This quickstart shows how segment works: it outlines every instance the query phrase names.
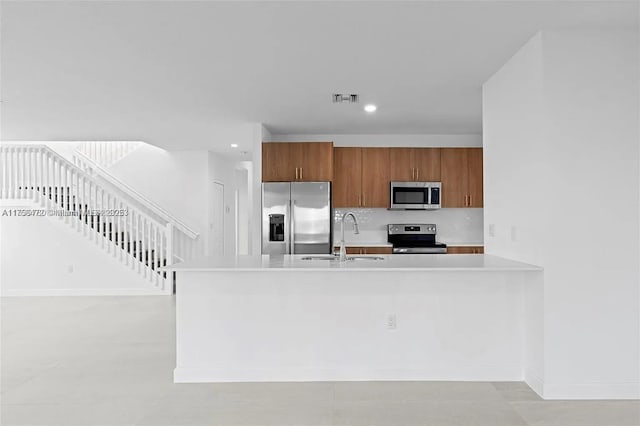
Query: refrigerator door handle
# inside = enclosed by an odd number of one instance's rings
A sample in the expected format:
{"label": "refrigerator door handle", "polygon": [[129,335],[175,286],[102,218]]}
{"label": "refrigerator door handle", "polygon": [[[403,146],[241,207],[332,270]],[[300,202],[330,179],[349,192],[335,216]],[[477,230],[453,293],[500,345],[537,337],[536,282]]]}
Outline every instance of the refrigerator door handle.
{"label": "refrigerator door handle", "polygon": [[295,225],[294,227],[295,219],[294,213],[295,205],[295,201],[291,199],[290,204],[290,211],[291,209],[290,218],[290,252],[292,255],[295,254]]}

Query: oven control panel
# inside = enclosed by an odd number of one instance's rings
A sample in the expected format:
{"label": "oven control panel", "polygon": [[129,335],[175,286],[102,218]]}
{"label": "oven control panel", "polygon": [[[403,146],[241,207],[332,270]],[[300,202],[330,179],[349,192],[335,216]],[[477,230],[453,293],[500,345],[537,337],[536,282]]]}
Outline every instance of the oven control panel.
{"label": "oven control panel", "polygon": [[409,234],[436,234],[436,224],[388,224],[388,235]]}

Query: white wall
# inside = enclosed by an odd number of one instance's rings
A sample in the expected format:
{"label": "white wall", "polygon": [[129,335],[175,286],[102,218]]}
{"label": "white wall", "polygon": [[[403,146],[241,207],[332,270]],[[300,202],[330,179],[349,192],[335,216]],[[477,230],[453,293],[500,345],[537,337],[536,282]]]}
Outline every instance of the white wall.
{"label": "white wall", "polygon": [[431,134],[409,135],[404,134],[382,135],[354,134],[323,134],[319,135],[303,134],[298,135],[270,135],[269,141],[296,142],[333,141],[335,146],[340,147],[366,147],[368,146],[375,147],[477,147],[482,146],[482,135],[478,134],[451,134],[441,135]]}
{"label": "white wall", "polygon": [[203,253],[206,245],[206,234],[208,226],[208,205],[207,201],[210,194],[209,183],[209,151],[168,151],[149,145],[145,144],[112,166],[109,171],[117,178],[165,209],[200,235],[198,239],[198,247],[199,253]]}
{"label": "white wall", "polygon": [[261,253],[262,247],[261,241],[262,235],[262,192],[261,188],[262,178],[262,142],[271,140],[272,136],[268,129],[263,124],[256,124],[254,127],[252,145],[252,157],[251,166],[248,170],[248,180],[251,186],[249,193],[249,203],[252,207],[252,213],[249,217],[250,225],[250,232],[249,238],[251,242],[249,249],[249,254],[257,254]]}
{"label": "white wall", "polygon": [[[152,284],[147,281],[86,237],[59,218],[43,217],[14,217],[0,214],[0,289],[2,296],[16,296],[31,295],[36,296],[59,295],[116,295],[159,294]],[[5,200],[0,207],[2,211],[9,209],[40,209],[40,205],[24,200],[15,201]]]}
{"label": "white wall", "polygon": [[483,244],[483,209],[477,208],[470,208],[442,209],[430,211],[391,211],[381,208],[361,208],[347,209],[339,208],[334,210],[334,245],[339,244],[341,237],[341,226],[340,219],[346,211],[353,211],[358,220],[360,234],[353,234],[352,219],[347,219],[347,225],[345,229],[345,240],[346,244],[371,243],[387,243],[387,224],[396,223],[435,223],[437,227],[437,241],[452,245],[459,244]]}
{"label": "white wall", "polygon": [[639,237],[638,174],[639,170],[638,83],[638,34],[633,32],[595,31],[549,31],[537,35],[484,85],[483,113],[485,170],[485,243],[487,252],[541,265],[545,268],[542,310],[538,319],[543,322],[543,341],[530,351],[543,353],[543,360],[533,365],[542,383],[541,389],[545,398],[640,398]]}

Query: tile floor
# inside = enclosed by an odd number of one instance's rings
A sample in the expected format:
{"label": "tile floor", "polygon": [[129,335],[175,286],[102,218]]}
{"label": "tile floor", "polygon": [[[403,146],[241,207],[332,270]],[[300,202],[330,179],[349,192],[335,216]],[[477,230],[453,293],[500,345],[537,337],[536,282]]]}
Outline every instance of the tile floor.
{"label": "tile floor", "polygon": [[379,425],[400,426],[411,425],[432,426],[640,426],[640,401],[543,401],[523,383],[435,382],[359,382],[313,383],[173,384],[174,350],[174,301],[173,297],[101,297],[5,298],[1,300],[1,425],[83,425],[261,425]]}

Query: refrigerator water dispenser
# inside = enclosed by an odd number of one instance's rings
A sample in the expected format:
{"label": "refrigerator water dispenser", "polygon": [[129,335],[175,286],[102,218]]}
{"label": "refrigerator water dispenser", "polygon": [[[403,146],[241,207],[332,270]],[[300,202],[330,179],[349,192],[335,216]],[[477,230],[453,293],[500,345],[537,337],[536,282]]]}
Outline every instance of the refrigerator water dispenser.
{"label": "refrigerator water dispenser", "polygon": [[269,214],[269,241],[273,241],[280,242],[284,241],[284,225],[285,227],[284,218],[284,214]]}

